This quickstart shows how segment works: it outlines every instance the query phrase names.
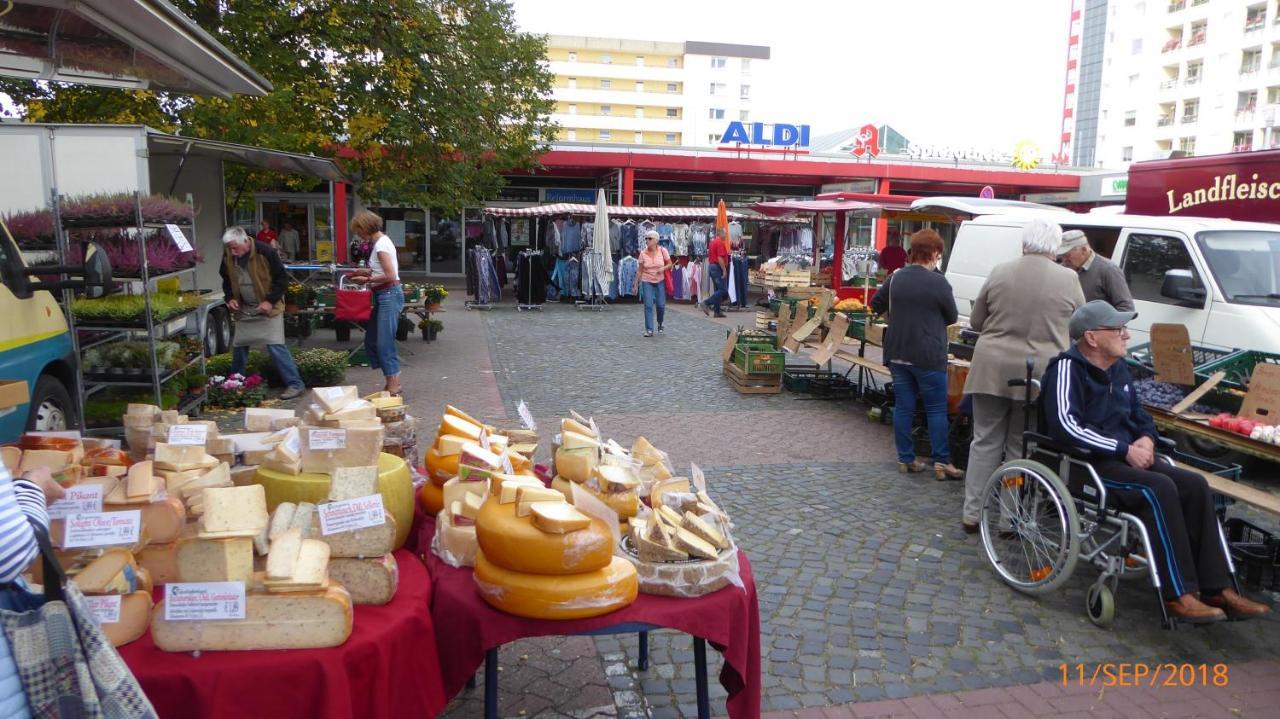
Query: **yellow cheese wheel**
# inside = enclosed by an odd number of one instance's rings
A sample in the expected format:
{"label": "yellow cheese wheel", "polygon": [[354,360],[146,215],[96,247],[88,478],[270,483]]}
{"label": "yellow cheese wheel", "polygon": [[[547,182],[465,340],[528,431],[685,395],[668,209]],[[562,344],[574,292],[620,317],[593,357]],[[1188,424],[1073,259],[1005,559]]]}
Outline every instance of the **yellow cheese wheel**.
{"label": "yellow cheese wheel", "polygon": [[[378,486],[385,508],[396,520],[396,537],[394,549],[400,548],[406,540],[413,520],[415,499],[409,469],[403,458],[380,452],[378,460]],[[282,502],[302,502],[321,503],[327,501],[331,479],[329,474],[313,473],[290,475],[259,466],[254,481],[264,486],[269,510],[273,511]]]}
{"label": "yellow cheese wheel", "polygon": [[419,491],[418,496],[419,502],[425,511],[434,516],[440,512],[443,508],[443,489],[432,482],[426,482]]}
{"label": "yellow cheese wheel", "polygon": [[460,455],[441,455],[436,448],[433,446],[426,451],[425,464],[430,482],[441,488],[445,482],[458,474]]}
{"label": "yellow cheese wheel", "polygon": [[638,494],[633,490],[620,493],[603,493],[588,489],[597,498],[618,514],[620,522],[637,515],[639,504]]}
{"label": "yellow cheese wheel", "polygon": [[624,558],[614,557],[605,568],[579,574],[552,576],[514,572],[495,565],[480,550],[475,559],[474,579],[481,595],[491,606],[517,616],[539,619],[574,619],[598,616],[623,608],[635,601],[638,591],[638,577],[634,566]]}
{"label": "yellow cheese wheel", "polygon": [[479,546],[493,564],[512,571],[543,575],[568,575],[598,570],[609,565],[612,558],[613,535],[602,520],[594,518],[588,528],[560,535],[544,532],[533,525],[529,517],[516,517],[516,502],[501,504],[497,498],[491,498],[481,507],[476,519],[476,533]]}
{"label": "yellow cheese wheel", "polygon": [[100,627],[103,633],[113,646],[118,647],[141,638],[147,631],[153,606],[151,591],[136,591],[122,596],[120,602],[119,621],[115,622],[102,623]]}

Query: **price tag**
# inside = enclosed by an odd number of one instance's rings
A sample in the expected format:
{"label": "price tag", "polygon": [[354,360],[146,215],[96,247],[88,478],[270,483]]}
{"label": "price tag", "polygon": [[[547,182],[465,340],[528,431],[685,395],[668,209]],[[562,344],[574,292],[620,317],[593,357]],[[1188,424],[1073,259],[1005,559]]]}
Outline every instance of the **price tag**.
{"label": "price tag", "polygon": [[168,445],[206,445],[209,427],[204,424],[177,424],[169,426]]}
{"label": "price tag", "polygon": [[134,544],[138,540],[141,522],[141,510],[133,510],[120,512],[72,514],[66,517],[66,530],[63,545],[64,549],[83,547],[91,547]]}
{"label": "price tag", "polygon": [[48,506],[47,510],[50,519],[63,519],[74,514],[102,513],[104,485],[98,484],[84,484],[66,488],[64,497],[56,502]]}
{"label": "price tag", "polygon": [[88,608],[98,624],[117,623],[120,619],[121,595],[106,595],[104,596],[85,596],[84,599]]}
{"label": "price tag", "polygon": [[166,224],[166,228],[178,249],[182,252],[190,252],[195,251],[187,239],[181,228],[174,224]]}
{"label": "price tag", "polygon": [[300,444],[300,439],[298,431],[294,428],[291,432],[288,433],[283,443],[284,447],[294,454],[295,456],[301,453]]}
{"label": "price tag", "polygon": [[316,390],[320,395],[326,399],[333,401],[341,398],[344,391],[342,387],[327,387],[325,388],[320,388]]}
{"label": "price tag", "polygon": [[199,583],[169,583],[165,585],[164,595],[165,609],[165,619],[169,621],[195,621],[237,619],[245,619],[245,587],[243,582],[203,582]]}
{"label": "price tag", "polygon": [[489,436],[487,430],[482,429],[479,436],[479,444],[484,450],[489,451],[490,449],[490,443]]}
{"label": "price tag", "polygon": [[533,417],[525,402],[522,399],[517,406],[517,414],[526,428],[531,431],[536,431],[536,425]]}
{"label": "price tag", "polygon": [[691,464],[691,475],[693,488],[697,491],[706,491],[705,477],[703,471],[695,464]]}
{"label": "price tag", "polygon": [[369,496],[318,505],[318,510],[322,534],[326,536],[335,533],[385,525],[385,511],[381,494],[374,494]]}
{"label": "price tag", "polygon": [[509,451],[505,450],[504,451],[501,456],[503,472],[510,475],[515,473],[515,471],[509,455]]}
{"label": "price tag", "polygon": [[313,429],[309,431],[309,445],[311,450],[333,450],[346,448],[346,440],[347,434],[345,429]]}

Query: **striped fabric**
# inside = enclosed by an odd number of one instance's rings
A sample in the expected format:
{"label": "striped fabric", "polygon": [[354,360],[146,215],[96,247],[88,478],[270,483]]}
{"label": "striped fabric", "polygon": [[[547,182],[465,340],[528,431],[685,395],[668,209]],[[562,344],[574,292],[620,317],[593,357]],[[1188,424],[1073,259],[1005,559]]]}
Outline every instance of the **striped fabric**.
{"label": "striped fabric", "polygon": [[[624,206],[607,206],[606,211],[610,218],[623,217],[637,217],[655,219],[714,219],[717,214],[717,208],[646,207]],[[563,215],[595,215],[596,206],[588,204],[559,203],[519,208],[489,207],[484,209],[485,214],[506,217],[529,217]],[[732,219],[746,217],[740,212],[728,211],[727,216]]]}
{"label": "striped fabric", "polygon": [[31,481],[11,478],[7,469],[0,463],[0,583],[14,581],[40,552],[30,523],[33,519],[47,530],[50,525],[43,492]]}

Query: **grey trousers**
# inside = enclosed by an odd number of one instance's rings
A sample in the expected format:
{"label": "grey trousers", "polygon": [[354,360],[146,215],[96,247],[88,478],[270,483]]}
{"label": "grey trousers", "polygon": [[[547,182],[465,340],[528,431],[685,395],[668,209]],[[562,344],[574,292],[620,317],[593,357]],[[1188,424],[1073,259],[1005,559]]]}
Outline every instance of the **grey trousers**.
{"label": "grey trousers", "polygon": [[965,479],[965,496],[962,515],[962,521],[977,524],[981,508],[982,491],[991,475],[1004,461],[1019,458],[1021,454],[1024,426],[1023,401],[986,394],[973,394],[973,434]]}

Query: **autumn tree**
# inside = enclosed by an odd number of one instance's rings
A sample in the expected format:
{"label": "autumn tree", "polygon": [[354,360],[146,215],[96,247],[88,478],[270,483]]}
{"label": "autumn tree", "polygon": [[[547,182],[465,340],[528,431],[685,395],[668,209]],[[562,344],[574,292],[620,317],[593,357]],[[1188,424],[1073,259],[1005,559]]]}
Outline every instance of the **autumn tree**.
{"label": "autumn tree", "polygon": [[275,85],[267,97],[213,98],[10,80],[0,85],[29,122],[141,123],[184,135],[336,157],[366,202],[454,209],[492,196],[502,184],[501,172],[534,167],[553,129],[549,122],[551,77],[543,67],[545,40],[516,30],[512,8],[503,0],[171,0],[173,4]]}

